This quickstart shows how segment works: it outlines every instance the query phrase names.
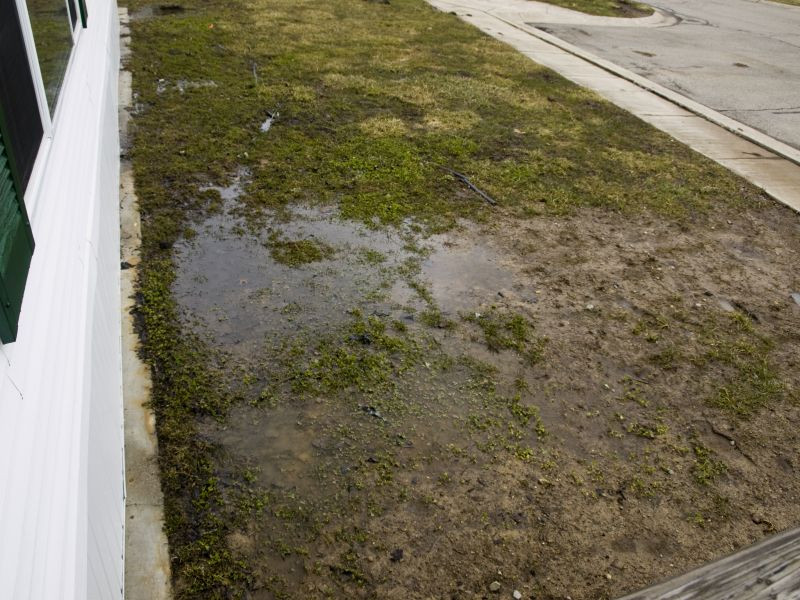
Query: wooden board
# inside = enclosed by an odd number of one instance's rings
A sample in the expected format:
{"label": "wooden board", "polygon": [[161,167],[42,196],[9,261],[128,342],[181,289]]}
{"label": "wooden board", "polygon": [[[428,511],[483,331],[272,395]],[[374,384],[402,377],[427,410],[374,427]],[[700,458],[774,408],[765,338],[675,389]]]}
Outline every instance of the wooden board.
{"label": "wooden board", "polygon": [[722,559],[705,565],[689,573],[627,596],[619,600],[800,600],[800,527],[780,533]]}

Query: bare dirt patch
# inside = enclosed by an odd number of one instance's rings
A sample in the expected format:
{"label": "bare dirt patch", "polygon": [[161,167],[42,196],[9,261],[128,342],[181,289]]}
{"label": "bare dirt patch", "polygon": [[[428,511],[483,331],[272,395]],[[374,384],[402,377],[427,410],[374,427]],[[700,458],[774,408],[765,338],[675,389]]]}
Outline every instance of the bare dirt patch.
{"label": "bare dirt patch", "polygon": [[[230,503],[249,498],[232,541],[253,572],[252,597],[479,597],[496,580],[530,598],[609,598],[701,563],[798,522],[796,349],[800,311],[790,296],[798,250],[798,217],[775,206],[748,216],[725,215],[696,224],[671,224],[645,216],[624,219],[593,209],[571,217],[519,221],[489,207],[492,222],[428,237],[374,230],[305,208],[274,222],[261,233],[313,240],[335,250],[319,263],[288,267],[273,260],[259,236],[231,234],[247,225],[230,217],[214,218],[179,248],[177,297],[203,332],[234,358],[248,384],[238,390],[243,399],[225,421],[204,420],[200,432],[219,447],[219,471],[243,475],[247,492],[233,488]],[[209,247],[219,251],[220,262],[209,261]],[[233,350],[247,339],[246,353]]]}

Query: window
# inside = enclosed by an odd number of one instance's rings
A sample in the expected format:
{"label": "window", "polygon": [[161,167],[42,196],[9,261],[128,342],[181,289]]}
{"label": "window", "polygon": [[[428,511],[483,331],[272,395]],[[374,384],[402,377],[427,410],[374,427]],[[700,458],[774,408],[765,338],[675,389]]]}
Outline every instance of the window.
{"label": "window", "polygon": [[[87,14],[85,0],[0,0],[0,340],[4,343],[15,342],[24,291],[34,248],[34,242],[25,204],[25,196],[46,130],[49,134],[73,46],[78,34],[78,15],[82,26],[86,28]],[[16,2],[24,2],[29,20],[21,20]],[[39,70],[31,63],[34,49]],[[33,49],[29,44],[32,33]]]}
{"label": "window", "polygon": [[29,67],[29,62],[21,24],[14,0],[0,0],[0,110],[5,118],[5,128],[3,138],[6,150],[14,159],[22,194],[27,187],[44,133],[34,80]]}
{"label": "window", "polygon": [[59,93],[71,52],[73,41],[73,37],[67,5],[63,0],[27,0],[28,13],[33,34],[37,55],[51,116],[54,114]]}
{"label": "window", "polygon": [[[55,114],[55,109],[74,41],[74,33],[77,22],[76,0],[26,0],[34,41],[48,105],[51,117]],[[78,0],[82,24],[86,27],[86,8],[83,0]]]}

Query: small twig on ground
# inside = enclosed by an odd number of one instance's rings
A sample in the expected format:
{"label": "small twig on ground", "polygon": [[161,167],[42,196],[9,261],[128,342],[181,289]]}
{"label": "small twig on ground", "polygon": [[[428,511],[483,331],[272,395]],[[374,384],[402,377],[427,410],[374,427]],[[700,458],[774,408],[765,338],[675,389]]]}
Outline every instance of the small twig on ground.
{"label": "small twig on ground", "polygon": [[460,180],[470,189],[482,197],[485,201],[494,206],[497,205],[497,201],[495,200],[471,182],[464,174],[442,165],[435,163],[430,163]]}

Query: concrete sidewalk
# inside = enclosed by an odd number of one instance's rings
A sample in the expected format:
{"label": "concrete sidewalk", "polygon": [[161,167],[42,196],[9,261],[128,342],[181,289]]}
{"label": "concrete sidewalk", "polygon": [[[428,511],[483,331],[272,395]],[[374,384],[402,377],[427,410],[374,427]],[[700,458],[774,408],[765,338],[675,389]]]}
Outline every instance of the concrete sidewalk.
{"label": "concrete sidewalk", "polygon": [[654,30],[641,27],[621,27],[617,24],[585,23],[576,26],[568,22],[528,22],[570,43],[696,101],[716,111],[759,130],[800,150],[800,6],[748,0],[649,0],[654,6],[677,22]]}
{"label": "concrete sidewalk", "polygon": [[435,7],[445,12],[452,12],[492,36],[510,45],[536,62],[552,69],[568,79],[591,90],[760,187],[772,197],[795,210],[800,211],[800,152],[793,148],[676,93],[577,48],[529,25],[530,21],[540,23],[569,18],[574,23],[623,22],[621,26],[659,27],[667,23],[672,16],[660,13],[641,19],[623,19],[590,16],[528,0],[427,0]]}

